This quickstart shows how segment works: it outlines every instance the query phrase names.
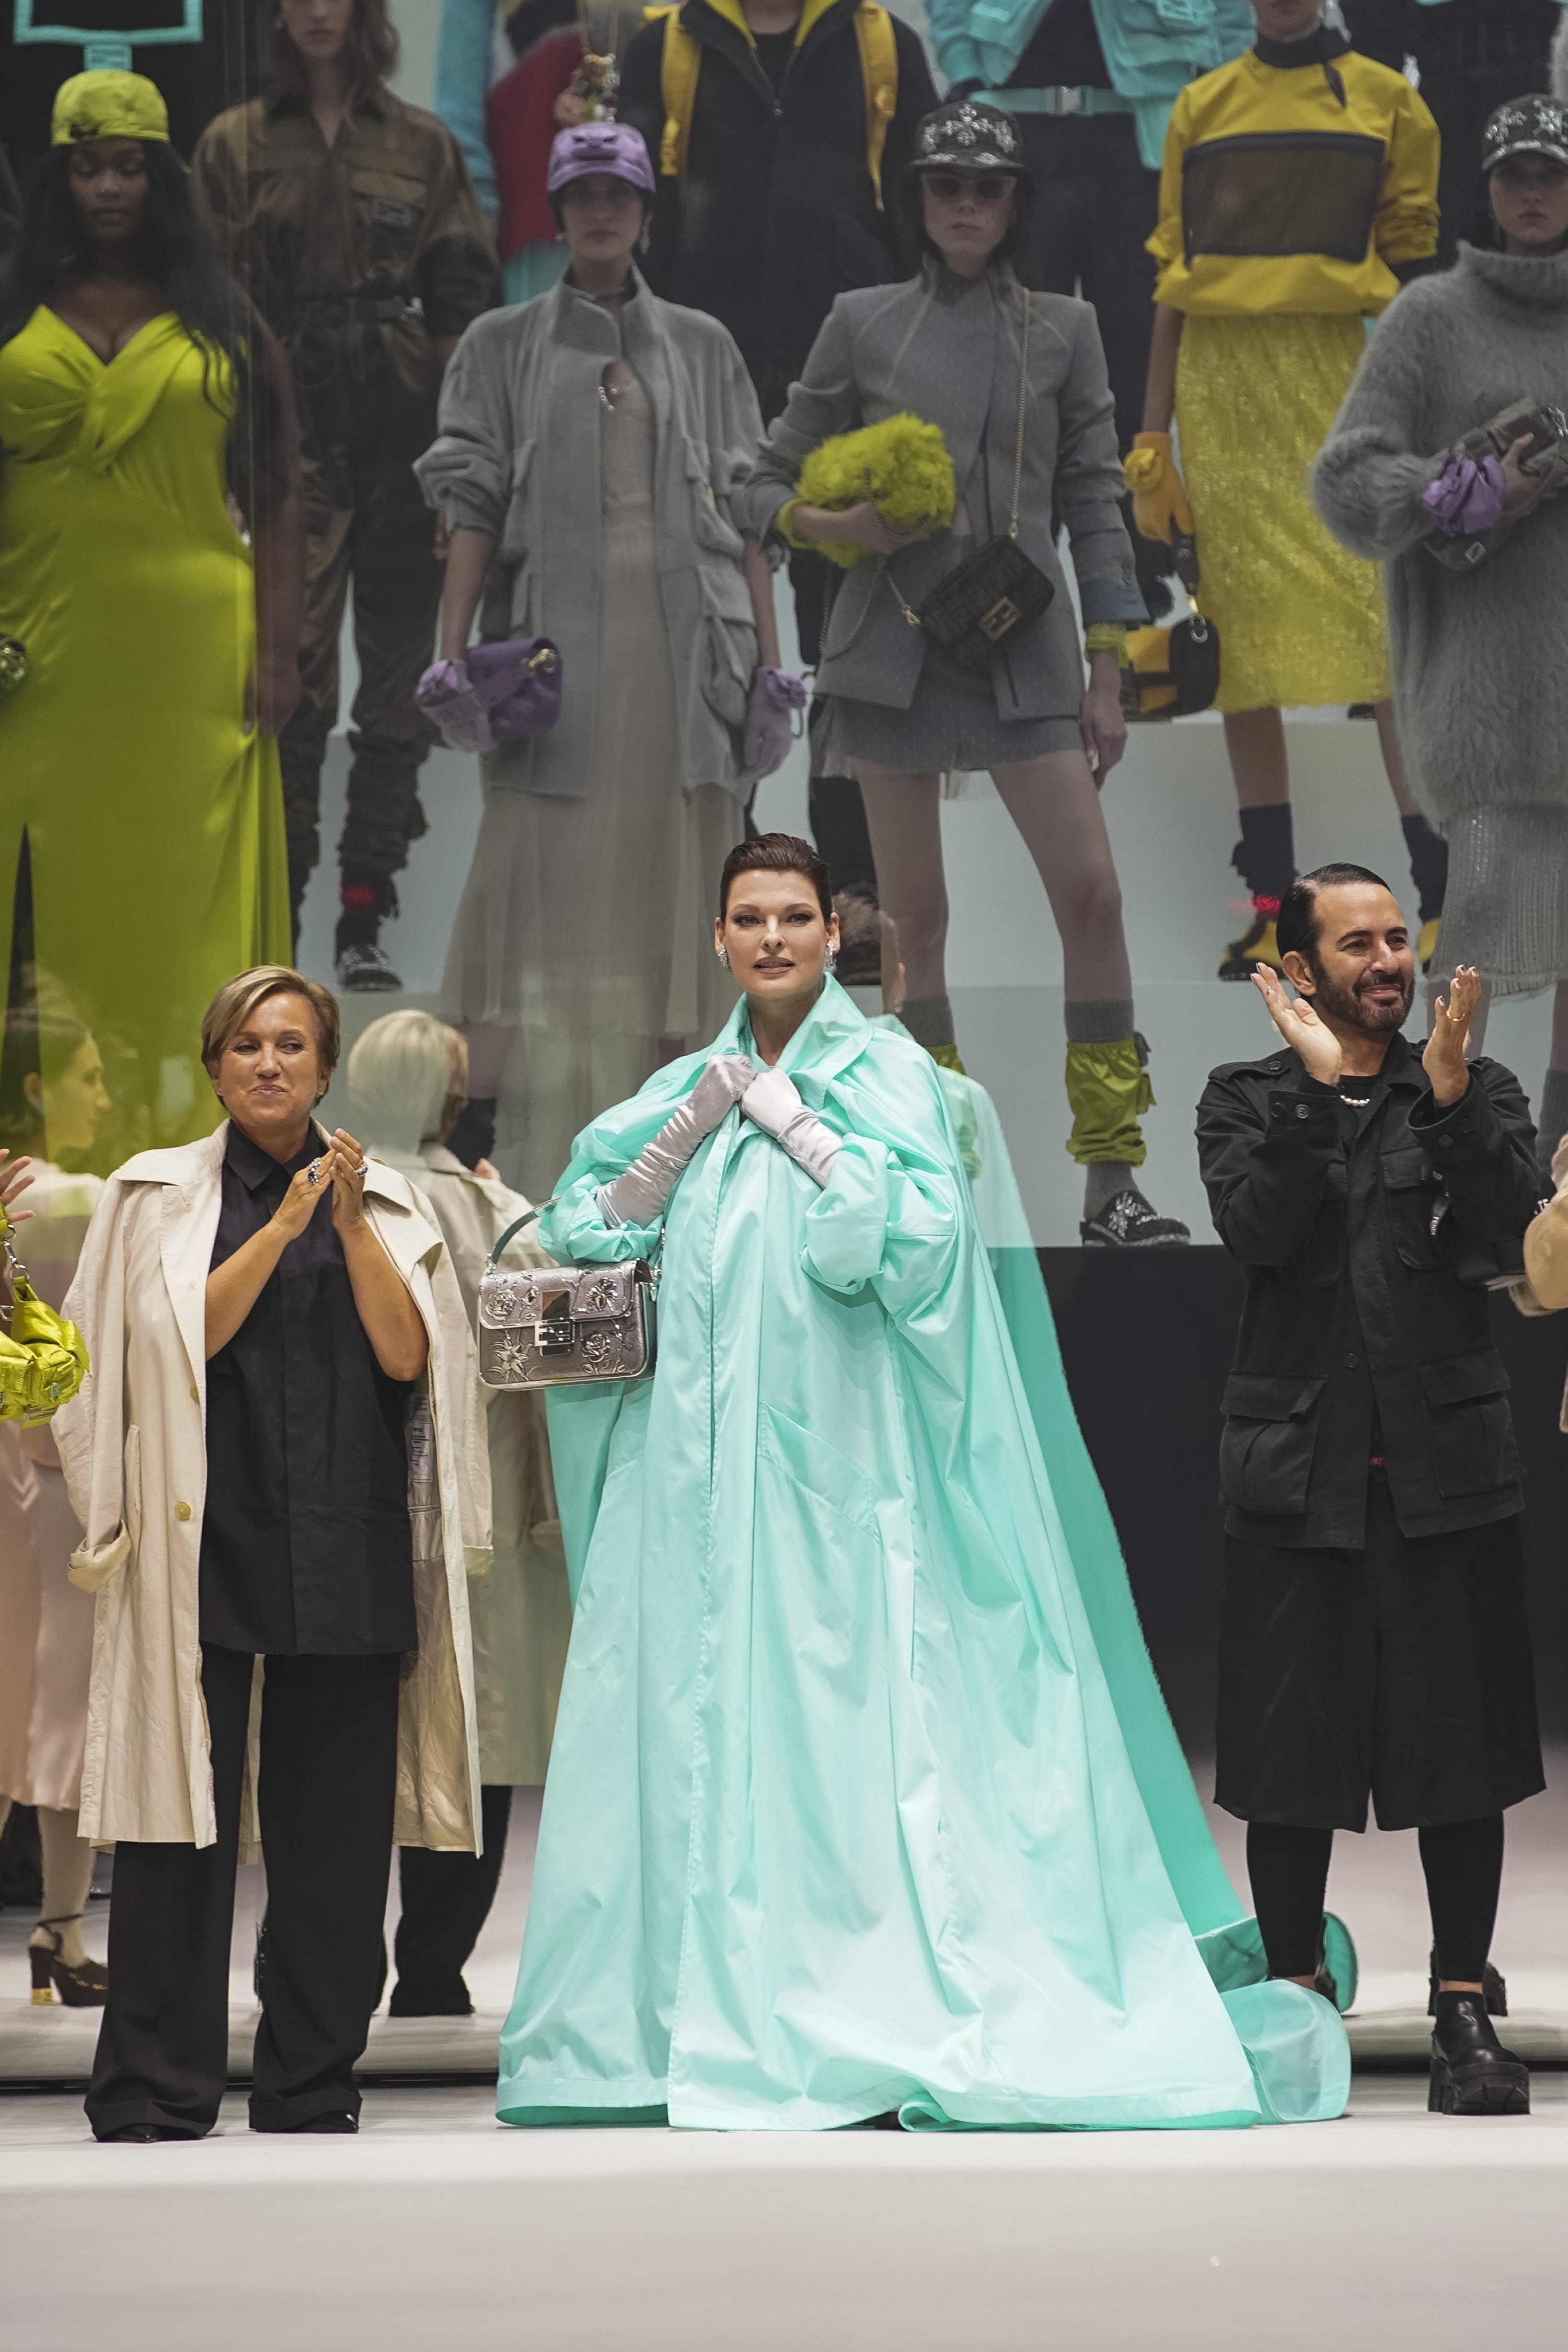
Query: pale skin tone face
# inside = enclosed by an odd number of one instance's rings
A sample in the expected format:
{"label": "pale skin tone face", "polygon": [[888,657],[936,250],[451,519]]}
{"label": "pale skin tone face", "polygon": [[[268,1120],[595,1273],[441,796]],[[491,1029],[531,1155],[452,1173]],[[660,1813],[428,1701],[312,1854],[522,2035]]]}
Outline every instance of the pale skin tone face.
{"label": "pale skin tone face", "polygon": [[1303,38],[1316,29],[1321,19],[1321,0],[1252,0],[1253,11],[1259,34],[1268,38],[1289,41]]}
{"label": "pale skin tone face", "polygon": [[[1253,975],[1277,1028],[1314,1079],[1332,1087],[1343,1076],[1377,1076],[1414,999],[1415,968],[1408,928],[1393,895],[1380,885],[1354,883],[1321,888],[1315,902],[1320,931],[1312,961],[1293,950],[1283,958],[1285,974],[1299,993],[1292,1004],[1276,973],[1265,967]],[[1437,999],[1422,1063],[1439,1107],[1447,1109],[1462,1098],[1471,1082],[1464,1053],[1480,993],[1480,982],[1472,968],[1459,967],[1447,1000]]]}
{"label": "pale skin tone face", "polygon": [[[239,1330],[289,1242],[303,1234],[326,1197],[342,1248],[359,1317],[383,1371],[396,1381],[416,1380],[424,1370],[428,1347],[422,1319],[365,1214],[362,1148],[346,1130],[337,1129],[311,1170],[298,1170],[270,1222],[208,1276],[205,1296],[205,1351],[209,1360]],[[283,1164],[301,1151],[310,1132],[314,1108],[328,1085],[313,1010],[306,997],[281,990],[262,1001],[226,1043],[211,1075],[216,1092],[233,1122],[269,1157]]]}
{"label": "pale skin tone face", "polygon": [[[89,1150],[96,1139],[99,1126],[112,1106],[104,1080],[102,1057],[95,1042],[89,1038],[79,1047],[68,1070],[49,1087],[47,1109],[47,1138],[50,1152]],[[24,1082],[24,1093],[41,1113],[45,1108],[42,1080],[31,1074]]]}
{"label": "pale skin tone face", "polygon": [[714,950],[726,951],[734,978],[745,993],[758,1059],[773,1066],[821,993],[829,946],[837,952],[840,937],[837,914],[825,918],[813,882],[804,874],[756,871],[735,876],[724,916],[715,920]]}
{"label": "pale skin tone face", "polygon": [[624,290],[643,226],[644,213],[640,191],[616,174],[595,173],[569,183],[561,194],[561,215],[574,281],[584,292],[609,295]]}

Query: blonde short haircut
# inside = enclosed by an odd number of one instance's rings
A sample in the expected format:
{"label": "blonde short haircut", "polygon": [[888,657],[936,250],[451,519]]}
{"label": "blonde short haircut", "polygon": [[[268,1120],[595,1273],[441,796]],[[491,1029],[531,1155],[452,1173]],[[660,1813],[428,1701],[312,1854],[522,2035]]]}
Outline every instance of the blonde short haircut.
{"label": "blonde short haircut", "polygon": [[290,968],[265,964],[237,974],[218,990],[204,1013],[201,1033],[201,1059],[210,1076],[215,1078],[224,1053],[266,1000],[282,992],[302,996],[310,1006],[316,1026],[319,1059],[323,1077],[329,1080],[338,1063],[342,1045],[339,1004],[331,991]]}
{"label": "blonde short haircut", "polygon": [[368,1148],[411,1153],[437,1135],[449,1102],[466,1093],[467,1051],[461,1034],[426,1012],[407,1007],[369,1024],[349,1053],[345,1074],[356,1133]]}

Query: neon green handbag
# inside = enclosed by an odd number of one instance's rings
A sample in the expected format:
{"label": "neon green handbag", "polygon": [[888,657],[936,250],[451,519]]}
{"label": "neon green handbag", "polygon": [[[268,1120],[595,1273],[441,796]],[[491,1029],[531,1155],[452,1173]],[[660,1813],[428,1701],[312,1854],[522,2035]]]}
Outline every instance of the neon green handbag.
{"label": "neon green handbag", "polygon": [[30,1426],[47,1422],[58,1407],[78,1393],[89,1369],[88,1349],[77,1328],[38,1298],[13,1244],[10,1221],[0,1204],[0,1241],[9,1275],[13,1303],[0,1313],[0,1420],[21,1420]]}

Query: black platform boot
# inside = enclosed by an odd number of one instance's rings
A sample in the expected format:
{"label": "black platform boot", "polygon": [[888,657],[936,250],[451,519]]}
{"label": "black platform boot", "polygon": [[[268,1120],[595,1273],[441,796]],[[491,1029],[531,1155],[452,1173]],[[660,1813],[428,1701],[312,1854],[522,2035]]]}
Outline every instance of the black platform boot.
{"label": "black platform boot", "polygon": [[1429,2112],[1471,2116],[1526,2115],[1531,2108],[1529,2071],[1524,2063],[1500,2043],[1489,2017],[1485,1995],[1467,1992],[1439,1993],[1432,2042],[1428,2105]]}

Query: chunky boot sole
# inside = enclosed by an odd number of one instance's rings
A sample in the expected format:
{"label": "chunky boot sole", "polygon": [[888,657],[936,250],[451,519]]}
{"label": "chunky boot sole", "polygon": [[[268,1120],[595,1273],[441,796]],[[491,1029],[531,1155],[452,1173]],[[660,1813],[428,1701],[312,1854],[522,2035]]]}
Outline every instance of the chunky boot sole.
{"label": "chunky boot sole", "polygon": [[1435,2054],[1430,2063],[1428,2112],[1459,2116],[1519,2116],[1531,2113],[1529,2069],[1521,2062],[1511,2060],[1463,2071],[1456,2076],[1447,2061]]}

